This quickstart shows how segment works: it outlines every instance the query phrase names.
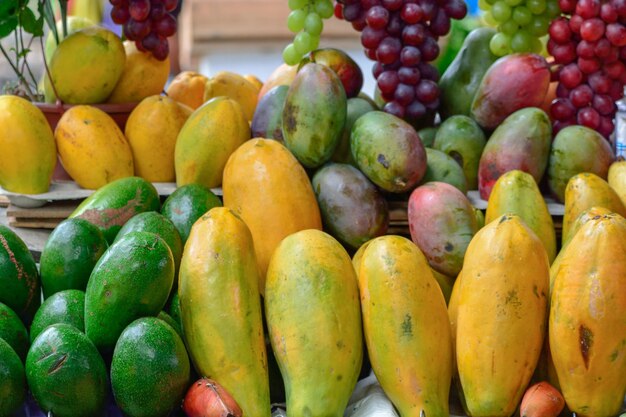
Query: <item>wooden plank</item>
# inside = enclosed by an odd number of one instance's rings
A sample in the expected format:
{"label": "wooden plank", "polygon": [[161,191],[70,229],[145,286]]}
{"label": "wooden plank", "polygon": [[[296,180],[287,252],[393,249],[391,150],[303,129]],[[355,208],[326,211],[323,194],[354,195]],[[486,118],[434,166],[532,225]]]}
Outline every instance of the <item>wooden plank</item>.
{"label": "wooden plank", "polygon": [[60,223],[61,219],[17,219],[13,217],[9,217],[8,222],[9,226],[16,227],[25,228],[48,229],[53,229]]}
{"label": "wooden plank", "polygon": [[7,196],[1,195],[0,196],[0,207],[5,208],[9,206],[10,202],[10,201]]}
{"label": "wooden plank", "polygon": [[60,201],[56,202],[53,202],[37,208],[24,208],[11,205],[7,208],[7,216],[22,219],[34,218],[45,219],[65,219],[74,211],[80,202],[81,201]]}

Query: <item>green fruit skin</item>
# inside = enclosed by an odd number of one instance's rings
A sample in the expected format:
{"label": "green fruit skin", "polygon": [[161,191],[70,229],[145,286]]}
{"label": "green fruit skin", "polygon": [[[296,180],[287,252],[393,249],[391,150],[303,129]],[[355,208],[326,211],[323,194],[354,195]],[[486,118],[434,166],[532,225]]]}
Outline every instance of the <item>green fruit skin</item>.
{"label": "green fruit skin", "polygon": [[449,118],[442,123],[437,131],[433,145],[434,149],[441,151],[452,157],[462,167],[467,183],[467,189],[475,191],[478,187],[478,170],[480,159],[487,141],[484,133],[477,123],[472,119],[467,116],[457,115]]}
{"label": "green fruit skin", "polygon": [[[155,233],[167,243],[172,253],[175,264],[175,278],[177,277],[183,249],[183,244],[178,230],[170,220],[158,212],[151,211],[137,214],[133,217],[121,228],[116,237],[114,243],[127,234],[136,231],[142,231]],[[173,290],[178,286],[174,278]]]}
{"label": "green fruit skin", "polygon": [[20,406],[22,406],[26,396],[26,380],[24,366],[18,355],[6,341],[0,338],[0,416],[5,417],[13,416]]}
{"label": "green fruit skin", "polygon": [[467,191],[467,182],[462,167],[451,157],[445,153],[437,150],[436,149],[426,148],[427,158],[427,171],[422,179],[421,184],[435,181],[447,183],[455,187],[465,194]]}
{"label": "green fruit skin", "polygon": [[109,244],[113,242],[117,233],[128,220],[138,213],[149,211],[160,211],[160,200],[156,189],[150,182],[138,177],[128,177],[113,181],[100,188],[82,202],[69,217],[77,217],[85,219],[100,228]]}
{"label": "green fruit skin", "polygon": [[496,61],[497,57],[491,53],[489,46],[490,41],[496,31],[490,27],[473,29],[465,39],[459,52],[443,74],[439,82],[441,103],[440,108],[441,115],[444,119],[454,115],[464,115],[469,116],[473,99],[484,75],[492,64]]}
{"label": "green fruit skin", "polygon": [[35,261],[23,240],[14,232],[4,225],[0,225],[0,289],[0,301],[12,309],[27,326],[30,322],[40,304],[40,280]]}
{"label": "green fruit skin", "polygon": [[341,81],[348,98],[356,97],[360,92],[363,85],[363,77],[362,70],[352,58],[342,50],[334,48],[320,48],[311,52],[309,55],[311,62],[321,64],[331,68]]}
{"label": "green fruit skin", "polygon": [[418,184],[424,175],[427,165],[425,149],[415,129],[406,122],[390,114],[380,111],[373,111],[365,114],[356,121],[352,129],[350,146],[353,157],[361,171],[375,184],[387,191],[398,193],[408,191]]}
{"label": "green fruit skin", "polygon": [[26,328],[21,320],[15,312],[11,308],[0,302],[0,339],[4,339],[18,355],[21,360],[25,361],[30,344],[28,333]]}
{"label": "green fruit skin", "polygon": [[109,247],[95,267],[88,282],[85,298],[85,330],[88,337],[103,353],[113,349],[117,339],[127,325],[135,319],[145,316],[156,316],[162,309],[166,302],[172,286],[174,277],[174,262],[172,254],[166,242],[154,233],[146,232],[131,232]]}
{"label": "green fruit skin", "polygon": [[541,109],[534,107],[528,107],[517,111],[506,118],[496,129],[491,136],[484,149],[480,159],[478,175],[480,197],[488,201],[492,189],[499,177],[506,172],[517,169],[529,173],[538,184],[541,180],[547,167],[552,139],[552,124],[547,114]]}
{"label": "green fruit skin", "polygon": [[434,141],[439,127],[426,127],[419,130],[418,134],[425,148],[433,148]]}
{"label": "green fruit skin", "polygon": [[282,131],[282,112],[289,86],[285,85],[278,85],[266,93],[259,101],[252,119],[251,126],[251,134],[253,138],[259,138],[274,139],[284,143]]}
{"label": "green fruit skin", "polygon": [[103,233],[99,228],[86,220],[79,218],[71,218],[63,221],[52,231],[42,251],[40,262],[40,270],[43,293],[46,299],[56,293],[68,289],[85,290],[90,275],[96,263],[106,250],[108,245]]}
{"label": "green fruit skin", "polygon": [[134,321],[126,327],[116,344],[111,363],[111,386],[116,403],[128,417],[167,417],[175,407],[180,406],[189,383],[190,365],[185,346],[177,332],[167,323],[155,317],[145,317]]}
{"label": "green fruit skin", "polygon": [[173,318],[166,312],[165,311],[161,311],[157,316],[157,318],[165,322],[173,328],[182,340],[183,337],[182,328],[179,322],[178,322]]}
{"label": "green fruit skin", "polygon": [[577,174],[585,172],[596,174],[603,179],[607,180],[608,170],[615,157],[610,145],[600,134],[593,130],[583,126],[570,126],[561,130],[555,137],[552,143],[547,170],[549,189],[559,202],[564,202],[565,189],[570,178]]}
{"label": "green fruit skin", "polygon": [[104,361],[91,341],[81,332],[73,326],[63,323],[59,323],[47,327],[34,341],[28,354],[25,367],[28,385],[37,403],[44,412],[52,411],[55,417],[85,417],[102,416],[107,392],[107,371]]}
{"label": "green fruit skin", "polygon": [[347,117],[343,132],[336,149],[331,158],[332,162],[347,163],[356,165],[352,157],[350,150],[350,139],[352,127],[358,118],[366,113],[377,109],[375,105],[368,100],[358,97],[347,99]]}
{"label": "green fruit skin", "polygon": [[194,222],[213,207],[220,207],[223,205],[220,199],[208,188],[202,185],[192,183],[177,188],[165,201],[161,209],[161,213],[171,221],[178,230],[184,246],[188,238]]}
{"label": "green fruit skin", "polygon": [[389,213],[386,201],[376,187],[357,169],[350,165],[344,164],[330,163],[318,170],[313,177],[312,184],[320,209],[324,225],[332,235],[355,250],[368,240],[386,233],[389,222]]}
{"label": "green fruit skin", "polygon": [[478,230],[485,226],[485,215],[481,209],[474,208],[474,212],[476,220]]}
{"label": "green fruit skin", "polygon": [[301,68],[289,88],[282,113],[282,128],[284,140],[287,147],[305,167],[310,168],[318,167],[330,159],[338,144],[342,134],[346,120],[347,112],[347,101],[345,92],[338,76],[329,68],[321,64],[309,63]]}
{"label": "green fruit skin", "polygon": [[30,337],[31,343],[44,330],[50,325],[60,323],[65,323],[73,326],[84,333],[84,317],[85,295],[84,291],[72,289],[57,292],[43,302],[36,314],[31,325],[30,332]]}
{"label": "green fruit skin", "polygon": [[169,316],[177,323],[179,328],[182,329],[182,320],[180,306],[180,299],[178,293],[179,292],[175,292],[171,298],[170,305],[168,311]]}

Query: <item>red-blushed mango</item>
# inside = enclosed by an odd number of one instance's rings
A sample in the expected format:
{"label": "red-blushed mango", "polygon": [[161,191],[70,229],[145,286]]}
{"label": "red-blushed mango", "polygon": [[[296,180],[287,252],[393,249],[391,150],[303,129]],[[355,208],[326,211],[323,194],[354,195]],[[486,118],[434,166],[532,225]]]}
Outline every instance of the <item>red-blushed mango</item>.
{"label": "red-blushed mango", "polygon": [[549,66],[545,59],[539,55],[527,53],[519,53],[505,56],[497,60],[486,72],[474,97],[471,108],[471,116],[484,128],[490,130],[499,126],[505,119],[516,111],[528,107],[539,107],[543,103],[550,84],[550,71]]}
{"label": "red-blushed mango", "polygon": [[415,189],[409,197],[408,210],[408,221],[412,240],[422,250],[432,268],[448,276],[456,276],[461,271],[466,250],[473,236],[478,230],[474,209],[466,196],[456,188],[446,183],[438,182],[431,182]]}
{"label": "red-blushed mango", "polygon": [[358,95],[363,85],[363,74],[360,67],[351,57],[341,50],[333,48],[323,48],[312,51],[309,55],[309,61],[327,66],[335,72],[341,81],[348,98],[355,97]]}
{"label": "red-blushed mango", "polygon": [[275,87],[260,99],[254,113],[251,124],[251,137],[258,138],[274,139],[283,142],[282,125],[282,111],[289,86],[280,85]]}
{"label": "red-blushed mango", "polygon": [[481,199],[488,200],[493,186],[501,175],[509,171],[517,169],[531,174],[536,182],[539,183],[546,169],[550,150],[552,127],[549,117],[542,109],[532,107],[519,110],[512,114],[494,131],[485,147],[479,163],[478,182]]}

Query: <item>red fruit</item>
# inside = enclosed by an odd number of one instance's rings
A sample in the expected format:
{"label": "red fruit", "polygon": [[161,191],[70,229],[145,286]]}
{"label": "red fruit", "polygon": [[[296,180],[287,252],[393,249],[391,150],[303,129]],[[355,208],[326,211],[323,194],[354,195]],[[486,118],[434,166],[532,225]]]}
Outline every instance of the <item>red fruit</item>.
{"label": "red fruit", "polygon": [[585,84],[583,84],[573,89],[570,93],[570,99],[573,105],[578,108],[582,108],[590,105],[593,97],[593,93],[592,88]]}
{"label": "red fruit", "polygon": [[576,4],[576,0],[559,0],[559,7],[563,13],[571,13],[575,11]]}
{"label": "red fruit", "polygon": [[400,118],[404,118],[405,114],[405,108],[399,103],[395,101],[391,101],[387,103],[386,103],[382,110],[386,112]]}
{"label": "red fruit", "polygon": [[415,24],[424,18],[424,12],[420,6],[416,4],[412,3],[406,3],[403,7],[400,15],[403,21],[404,21],[408,24]]}
{"label": "red fruit", "polygon": [[116,6],[114,6],[111,11],[111,18],[113,22],[119,25],[123,25],[128,22],[130,18],[130,14],[128,8],[124,6],[120,7]]}
{"label": "red fruit", "polygon": [[596,59],[595,58],[589,59],[584,58],[580,57],[579,59],[578,57],[577,63],[581,71],[585,74],[590,74],[595,72],[599,70],[600,68],[600,62]]}
{"label": "red fruit", "polygon": [[611,53],[611,47],[612,49],[611,43],[605,38],[601,38],[603,39],[598,40],[595,46],[594,52],[595,56],[601,59],[604,59],[608,57]]}
{"label": "red fruit", "polygon": [[383,71],[377,78],[377,84],[382,94],[393,94],[399,83],[400,82],[396,71]]}
{"label": "red fruit", "polygon": [[601,38],[604,34],[605,29],[605,25],[603,21],[599,18],[593,18],[584,21],[581,26],[580,30],[580,34],[583,40],[590,42],[594,42]]}
{"label": "red fruit", "polygon": [[599,127],[600,123],[600,115],[596,110],[591,107],[586,107],[579,110],[577,116],[577,123],[579,124],[595,130]]}
{"label": "red fruit", "polygon": [[166,13],[164,17],[161,19],[153,22],[153,30],[159,35],[165,37],[170,37],[176,33],[177,25],[176,20],[170,13]]}
{"label": "red fruit", "polygon": [[162,61],[166,59],[168,57],[169,53],[169,44],[167,38],[166,38],[159,36],[159,41],[157,45],[152,51],[153,56],[158,60]]}
{"label": "red fruit", "polygon": [[376,6],[369,9],[366,13],[366,21],[367,25],[374,29],[382,30],[386,27],[389,20],[389,14],[388,10],[381,6]]}
{"label": "red fruit", "polygon": [[613,23],[617,21],[618,17],[618,15],[614,7],[609,3],[604,3],[601,7],[600,16],[604,22],[609,23]]}
{"label": "red fruit", "polygon": [[344,19],[343,14],[343,5],[339,3],[336,3],[334,7],[334,15],[337,19],[342,20]]}
{"label": "red fruit", "polygon": [[569,21],[569,24],[571,31],[577,34],[581,33],[580,32],[580,28],[584,20],[580,15],[572,15]]}
{"label": "red fruit", "polygon": [[600,119],[600,123],[597,129],[598,132],[608,139],[610,137],[614,130],[614,124],[612,120],[612,117],[601,117]]}
{"label": "red fruit", "polygon": [[549,28],[550,39],[554,40],[557,44],[565,44],[571,39],[572,33],[568,23],[567,19],[563,18],[558,18],[552,22]]}
{"label": "red fruit", "polygon": [[149,17],[150,13],[150,0],[130,0],[129,4],[129,8],[130,16],[135,20],[140,21],[144,21]]}
{"label": "red fruit", "polygon": [[612,23],[606,26],[606,36],[609,41],[614,45],[620,47],[626,46],[626,28],[623,24],[617,23]]}
{"label": "red fruit", "polygon": [[[605,72],[610,78],[615,80],[619,80],[626,71],[625,64],[620,61],[617,61],[605,64],[603,68]],[[607,85],[607,93],[609,89]]]}
{"label": "red fruit", "polygon": [[554,120],[562,121],[566,121],[571,119],[575,116],[576,112],[576,108],[572,104],[569,99],[563,98],[556,98],[551,104],[550,111],[551,115]]}
{"label": "red fruit", "polygon": [[163,18],[167,12],[163,3],[156,2],[156,3],[153,2],[151,6],[150,17],[150,19],[154,21]]}
{"label": "red fruit", "polygon": [[565,400],[559,391],[547,382],[540,382],[528,388],[523,397],[520,407],[520,415],[526,417],[555,417],[559,415],[565,406]]}
{"label": "red fruit", "polygon": [[598,16],[600,12],[601,3],[600,0],[579,0],[576,6],[575,10],[576,14],[581,16],[584,19],[589,19]]}
{"label": "red fruit", "polygon": [[155,50],[158,46],[160,41],[159,36],[154,32],[152,32],[145,37],[144,37],[142,41],[141,42],[142,47],[146,50],[151,51]]}
{"label": "red fruit", "polygon": [[596,46],[595,42],[591,42],[586,40],[582,40],[582,41],[578,43],[576,50],[577,55],[582,58],[591,59],[595,57],[595,46]]}
{"label": "red fruit", "polygon": [[559,75],[559,80],[563,85],[569,89],[572,89],[576,87],[581,83],[583,79],[583,75],[582,73],[576,64],[568,64],[560,70]]}
{"label": "red fruit", "polygon": [[420,102],[419,101],[415,101],[409,105],[406,109],[406,117],[413,120],[419,119],[425,116],[427,111],[426,107]]}
{"label": "red fruit", "polygon": [[133,20],[135,19],[130,19],[123,27],[124,34],[128,39],[133,40],[141,40],[150,33],[151,29],[151,24],[149,20],[139,21]]}
{"label": "red fruit", "polygon": [[612,115],[615,110],[615,104],[611,97],[607,95],[596,94],[593,99],[592,106],[597,110],[599,114],[605,116]]}
{"label": "red fruit", "polygon": [[214,381],[207,378],[201,378],[192,385],[187,392],[182,405],[183,410],[188,417],[242,417],[243,412],[230,393],[227,392],[221,385]]}
{"label": "red fruit", "polygon": [[167,11],[170,12],[175,10],[178,5],[178,0],[163,0],[163,2]]}
{"label": "red fruit", "polygon": [[421,102],[425,104],[430,103],[436,100],[439,96],[439,89],[436,83],[430,80],[422,79],[419,83],[415,88],[415,95],[417,99]]}

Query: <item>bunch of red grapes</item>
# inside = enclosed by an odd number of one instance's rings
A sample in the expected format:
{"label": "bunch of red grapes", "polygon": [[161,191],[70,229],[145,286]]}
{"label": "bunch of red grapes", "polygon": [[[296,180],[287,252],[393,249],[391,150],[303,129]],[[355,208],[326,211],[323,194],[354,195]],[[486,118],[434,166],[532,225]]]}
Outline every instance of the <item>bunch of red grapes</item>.
{"label": "bunch of red grapes", "polygon": [[139,50],[151,52],[156,59],[165,60],[169,54],[169,46],[167,38],[175,34],[177,27],[176,20],[170,12],[174,11],[178,4],[178,0],[109,0],[112,5],[111,18],[117,24],[123,25],[124,36],[128,39],[134,41]]}
{"label": "bunch of red grapes", "polygon": [[626,83],[626,0],[559,0],[559,6],[565,15],[553,21],[549,29],[548,51],[559,65],[557,97],[551,104],[551,116],[556,121],[554,126],[555,132],[567,126],[575,124],[586,126],[597,131],[608,139],[614,129],[613,120],[616,110],[615,101],[622,97],[624,84]]}
{"label": "bunch of red grapes", "polygon": [[361,42],[368,57],[376,62],[373,68],[373,74],[382,97],[386,103],[383,110],[396,116],[410,120],[418,120],[439,107],[439,89],[437,83],[439,76],[437,69],[428,63],[436,59],[439,54],[438,38],[445,35],[450,31],[451,19],[462,19],[468,13],[464,0],[337,0],[335,7],[335,16],[349,21],[356,30],[361,32]]}

